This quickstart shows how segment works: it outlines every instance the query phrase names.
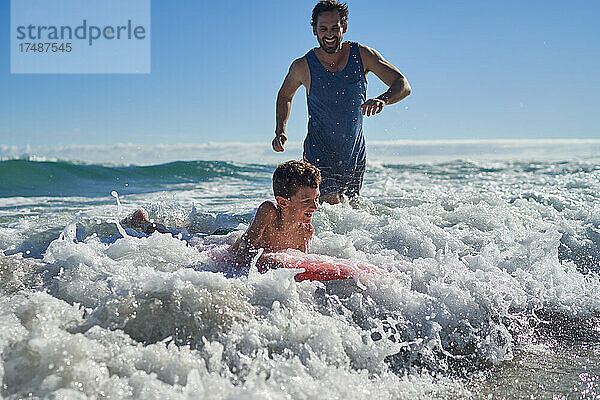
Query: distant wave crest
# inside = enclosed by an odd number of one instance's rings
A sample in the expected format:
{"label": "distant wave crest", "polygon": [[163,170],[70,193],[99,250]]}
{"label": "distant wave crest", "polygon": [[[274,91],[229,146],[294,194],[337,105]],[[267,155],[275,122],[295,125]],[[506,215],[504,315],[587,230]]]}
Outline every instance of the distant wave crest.
{"label": "distant wave crest", "polygon": [[270,173],[266,166],[247,164],[243,165],[220,161],[182,161],[150,166],[111,166],[60,161],[36,161],[28,156],[15,159],[0,161],[0,197],[26,196],[78,196],[85,197],[108,196],[112,189],[124,194],[141,193],[166,190],[174,186],[179,188],[183,185],[206,181],[223,177],[251,180],[267,179]]}

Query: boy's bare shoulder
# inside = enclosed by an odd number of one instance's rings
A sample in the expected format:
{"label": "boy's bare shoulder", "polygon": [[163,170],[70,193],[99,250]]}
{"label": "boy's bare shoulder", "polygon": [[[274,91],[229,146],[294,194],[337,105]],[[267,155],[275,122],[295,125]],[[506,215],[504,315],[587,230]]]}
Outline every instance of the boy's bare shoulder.
{"label": "boy's bare shoulder", "polygon": [[255,216],[255,220],[259,220],[265,223],[272,221],[277,218],[278,212],[276,205],[270,201],[264,201],[258,208]]}

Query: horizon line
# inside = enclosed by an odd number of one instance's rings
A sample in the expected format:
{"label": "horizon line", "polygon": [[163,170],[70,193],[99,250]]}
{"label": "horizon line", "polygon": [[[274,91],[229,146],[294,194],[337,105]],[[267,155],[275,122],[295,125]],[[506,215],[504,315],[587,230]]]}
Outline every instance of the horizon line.
{"label": "horizon line", "polygon": [[[544,138],[528,139],[515,138],[513,139],[426,139],[420,140],[410,139],[388,140],[366,140],[367,145],[432,145],[455,144],[539,144],[543,143],[550,144],[600,144],[600,138]],[[270,141],[250,142],[235,141],[227,142],[219,142],[209,141],[200,143],[145,143],[123,142],[111,144],[46,144],[36,145],[26,144],[22,145],[4,144],[0,144],[0,149],[4,150],[10,148],[81,148],[85,147],[89,148],[94,147],[100,148],[117,147],[130,147],[134,146],[147,147],[151,146],[160,147],[170,147],[170,148],[182,146],[203,147],[217,147],[230,145],[247,146],[257,146],[262,145],[270,147]],[[293,147],[303,144],[302,141],[289,141],[286,146]]]}

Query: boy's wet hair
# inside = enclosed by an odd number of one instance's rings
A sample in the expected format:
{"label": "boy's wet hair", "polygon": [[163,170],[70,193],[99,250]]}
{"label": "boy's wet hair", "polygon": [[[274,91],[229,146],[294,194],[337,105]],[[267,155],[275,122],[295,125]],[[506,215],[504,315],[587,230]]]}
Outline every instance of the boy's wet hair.
{"label": "boy's wet hair", "polygon": [[321,172],[317,167],[307,162],[292,160],[279,165],[273,175],[273,187],[274,195],[283,197],[289,199],[295,194],[300,187],[308,187],[317,188],[321,182]]}
{"label": "boy's wet hair", "polygon": [[347,24],[348,14],[348,8],[346,4],[333,0],[323,0],[317,3],[313,9],[312,16],[311,24],[314,28],[317,24],[318,16],[320,13],[329,11],[333,10],[337,10],[339,14],[339,19],[342,25]]}

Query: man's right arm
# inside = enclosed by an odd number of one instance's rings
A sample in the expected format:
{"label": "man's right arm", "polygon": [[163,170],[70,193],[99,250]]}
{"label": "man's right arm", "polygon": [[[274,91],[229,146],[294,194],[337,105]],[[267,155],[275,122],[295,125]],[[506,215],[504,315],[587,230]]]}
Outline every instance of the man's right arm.
{"label": "man's right arm", "polygon": [[307,87],[308,71],[308,65],[304,57],[294,61],[291,65],[287,75],[278,93],[276,104],[276,122],[275,137],[272,142],[273,151],[280,152],[284,151],[284,145],[287,140],[285,131],[291,108],[292,100],[298,88],[303,84]]}

